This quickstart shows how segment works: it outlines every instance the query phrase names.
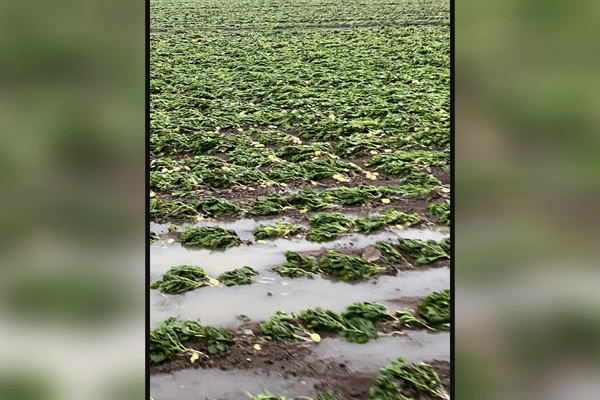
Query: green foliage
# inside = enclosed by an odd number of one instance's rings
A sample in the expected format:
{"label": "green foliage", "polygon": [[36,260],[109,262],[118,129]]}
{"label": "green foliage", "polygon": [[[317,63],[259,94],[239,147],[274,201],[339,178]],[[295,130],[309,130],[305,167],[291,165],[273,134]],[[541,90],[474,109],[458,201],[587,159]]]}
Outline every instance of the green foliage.
{"label": "green foliage", "polygon": [[197,288],[205,286],[209,286],[209,278],[207,273],[201,268],[196,266],[182,265],[172,267],[162,276],[162,280],[157,281],[150,286],[151,289],[160,289],[161,293],[174,294],[178,294]]}
{"label": "green foliage", "polygon": [[344,338],[349,342],[364,343],[368,342],[370,338],[371,339],[377,339],[378,335],[373,323],[365,318],[355,317],[356,318],[345,319],[346,327],[340,332],[340,336]]}
{"label": "green foliage", "polygon": [[359,172],[362,170],[358,166],[352,163],[337,160],[333,160],[328,158],[328,159],[312,161],[304,161],[299,164],[303,171],[304,177],[310,180],[320,180],[332,176],[337,173],[347,173],[352,175],[353,172]]}
{"label": "green foliage", "polygon": [[[303,399],[310,400],[339,400],[339,395],[333,392],[329,391],[323,391],[318,393],[314,396],[308,397],[303,397]],[[294,400],[281,396],[277,396],[273,394],[268,391],[264,391],[263,393],[259,394],[255,397],[251,397],[250,400]]]}
{"label": "green foliage", "polygon": [[290,235],[304,232],[305,230],[302,226],[298,225],[294,225],[290,223],[276,222],[274,226],[264,225],[262,224],[254,230],[254,235],[257,240],[261,240],[269,238],[278,237],[286,237]]}
{"label": "green foliage", "polygon": [[285,161],[272,167],[266,174],[267,178],[276,182],[283,183],[288,183],[298,179],[303,179],[303,169],[295,163]]}
{"label": "green foliage", "polygon": [[341,316],[347,319],[357,318],[363,318],[375,323],[381,322],[393,319],[387,308],[383,305],[378,303],[366,302],[363,303],[359,302],[355,302],[347,307],[346,311]]}
{"label": "green foliage", "polygon": [[397,265],[402,265],[407,266],[409,265],[407,261],[391,244],[386,242],[378,241],[375,245],[376,248],[381,251],[382,255],[380,261],[382,264]]}
{"label": "green foliage", "polygon": [[448,199],[446,202],[439,204],[430,204],[428,207],[429,215],[434,216],[439,216],[439,222],[446,225],[450,225],[450,202]]}
{"label": "green foliage", "polygon": [[309,223],[313,229],[306,235],[306,239],[310,241],[322,242],[334,239],[341,233],[345,232],[354,226],[354,221],[341,213],[319,213],[309,219]]}
{"label": "green foliage", "polygon": [[242,241],[233,229],[226,229],[219,226],[193,228],[186,225],[180,235],[183,244],[187,246],[199,246],[214,249],[225,249],[230,247],[239,245]]}
{"label": "green foliage", "polygon": [[295,313],[289,314],[281,311],[277,311],[274,316],[271,317],[261,324],[260,329],[260,333],[270,337],[277,341],[283,341],[287,339],[293,339],[297,341],[311,341],[309,339],[299,336],[293,332],[300,331],[310,334],[310,333],[300,326],[289,323],[298,316]]}
{"label": "green foliage", "polygon": [[382,193],[379,188],[371,186],[358,186],[349,188],[344,187],[327,189],[321,193],[321,197],[325,202],[347,205],[351,205],[364,203],[369,200],[380,197]]}
{"label": "green foliage", "polygon": [[163,200],[154,198],[150,200],[150,217],[155,218],[163,217],[161,218],[179,219],[194,218],[200,215],[195,207],[189,204],[179,201]]}
{"label": "green foliage", "polygon": [[274,193],[270,193],[265,197],[250,203],[249,213],[253,215],[268,215],[279,214],[288,203],[284,197]]}
{"label": "green foliage", "polygon": [[150,232],[150,244],[154,243],[155,242],[160,239],[160,235],[154,232]]}
{"label": "green foliage", "polygon": [[294,162],[309,160],[332,152],[333,150],[330,144],[326,142],[316,142],[309,145],[291,145],[282,147],[275,153],[279,157]]}
{"label": "green foliage", "polygon": [[448,394],[443,387],[437,374],[430,365],[423,363],[408,363],[403,357],[398,359],[380,370],[376,378],[375,383],[369,390],[369,400],[411,400],[402,393],[402,387],[415,389],[418,393],[427,396],[449,400],[450,398]]}
{"label": "green foliage", "polygon": [[190,203],[191,206],[195,207],[195,209],[202,213],[214,216],[232,216],[236,214],[240,211],[240,207],[232,203],[225,199],[221,198],[209,197],[210,198],[192,200]]}
{"label": "green foliage", "polygon": [[298,141],[294,136],[278,131],[274,130],[268,130],[266,131],[260,131],[258,139],[258,142],[262,144],[267,145],[286,143]]}
{"label": "green foliage", "polygon": [[340,276],[341,279],[345,281],[361,280],[368,279],[373,275],[384,270],[382,268],[365,260],[360,257],[340,254],[334,250],[330,250],[327,255],[326,255],[321,258],[319,267],[323,272],[331,275]]}
{"label": "green foliage", "polygon": [[400,140],[397,138],[381,138],[377,137],[375,132],[364,134],[356,134],[349,137],[342,137],[335,149],[335,154],[343,158],[353,158],[368,151],[389,149],[389,150],[400,145]]}
{"label": "green foliage", "polygon": [[238,285],[250,284],[256,281],[251,277],[258,274],[258,272],[248,266],[244,266],[244,267],[223,273],[217,279],[222,282],[227,286]]}
{"label": "green foliage", "polygon": [[420,314],[428,321],[430,326],[437,329],[446,331],[450,330],[450,301],[451,294],[449,290],[443,290],[445,291],[435,292],[419,303],[418,308]]}
{"label": "green foliage", "polygon": [[369,216],[357,219],[354,221],[357,227],[362,231],[368,234],[375,230],[392,223],[401,223],[410,226],[414,225],[422,219],[416,214],[411,214],[409,215],[392,209],[388,209],[383,216]]}
{"label": "green foliage", "polygon": [[299,318],[305,321],[310,328],[321,331],[339,331],[345,329],[346,325],[343,317],[330,310],[325,310],[320,307],[315,307],[317,308],[301,311]]}
{"label": "green foliage", "polygon": [[305,257],[291,251],[287,251],[285,255],[287,262],[277,267],[272,268],[271,270],[278,273],[279,275],[288,277],[309,276],[315,274],[318,270],[316,261],[314,257]]}
{"label": "green foliage", "polygon": [[451,248],[451,238],[449,237],[442,239],[439,245],[443,251],[444,251],[448,254],[450,254]]}
{"label": "green foliage", "polygon": [[157,364],[162,362],[178,354],[186,353],[197,354],[203,354],[198,351],[190,348],[185,348],[182,343],[191,339],[208,340],[208,352],[215,355],[226,351],[229,346],[233,341],[231,334],[226,329],[218,329],[211,327],[203,327],[197,322],[188,320],[184,321],[171,317],[150,332],[150,339],[149,343],[150,357],[152,363]]}
{"label": "green foliage", "polygon": [[441,182],[431,174],[419,173],[414,173],[409,176],[402,179],[397,187],[404,197],[419,196],[425,195],[438,186],[441,185]]}
{"label": "green foliage", "polygon": [[317,192],[312,189],[308,188],[303,188],[297,193],[289,197],[290,203],[296,205],[296,207],[307,211],[320,211],[331,205],[322,199],[322,198]]}
{"label": "green foliage", "polygon": [[239,147],[227,153],[227,159],[229,163],[236,165],[247,167],[259,167],[271,164],[274,162],[275,153],[270,149],[263,149],[250,147],[240,148]]}
{"label": "green foliage", "polygon": [[438,151],[426,151],[422,150],[406,151],[399,150],[393,153],[387,153],[374,155],[370,161],[364,164],[368,167],[373,166],[377,166],[376,171],[391,175],[417,173],[425,167],[441,165],[447,158],[446,153]]}
{"label": "green foliage", "polygon": [[405,251],[412,257],[416,259],[416,263],[423,265],[430,264],[440,259],[446,258],[450,258],[448,254],[443,250],[439,244],[432,240],[424,241],[417,239],[399,239],[400,246],[401,250]]}
{"label": "green foliage", "polygon": [[394,316],[400,320],[401,321],[408,325],[419,325],[424,327],[428,329],[434,329],[428,325],[425,321],[418,318],[414,316],[408,308],[404,308],[403,310],[399,311],[396,312]]}

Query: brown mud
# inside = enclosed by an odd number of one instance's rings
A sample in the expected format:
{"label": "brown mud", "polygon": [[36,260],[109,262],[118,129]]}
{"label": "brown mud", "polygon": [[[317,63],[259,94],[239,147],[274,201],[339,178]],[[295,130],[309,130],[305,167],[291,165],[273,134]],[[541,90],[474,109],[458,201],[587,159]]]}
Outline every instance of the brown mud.
{"label": "brown mud", "polygon": [[[192,348],[206,354],[192,363],[189,355],[179,355],[159,365],[150,366],[150,374],[167,374],[186,369],[219,369],[223,371],[241,370],[246,371],[254,371],[258,370],[286,378],[294,377],[313,378],[317,380],[314,386],[315,391],[329,390],[339,394],[341,399],[368,399],[368,390],[375,383],[376,372],[367,372],[353,371],[346,364],[330,359],[316,359],[309,357],[314,354],[313,349],[319,344],[312,342],[278,342],[260,334],[260,323],[252,322],[241,326],[231,331],[235,343],[226,352],[218,355],[208,355],[206,341],[191,341],[183,343],[185,347]],[[446,390],[450,391],[450,365],[448,361],[433,360],[425,362],[436,370]],[[403,324],[388,322],[375,325],[380,332],[410,328]],[[337,336],[337,333],[316,331],[324,338]],[[417,298],[396,300],[400,302],[413,303]],[[306,326],[302,320],[295,319],[292,323]],[[414,399],[434,399],[421,394]],[[260,345],[260,350],[254,347]]]}

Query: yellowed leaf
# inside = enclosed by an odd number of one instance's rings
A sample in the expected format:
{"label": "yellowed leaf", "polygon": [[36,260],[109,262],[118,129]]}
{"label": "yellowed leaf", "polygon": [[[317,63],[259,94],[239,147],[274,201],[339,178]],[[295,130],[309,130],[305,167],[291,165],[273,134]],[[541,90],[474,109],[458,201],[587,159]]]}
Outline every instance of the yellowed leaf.
{"label": "yellowed leaf", "polygon": [[310,339],[315,342],[317,342],[317,343],[321,341],[321,339],[320,335],[319,335],[315,333],[314,333],[310,335]]}
{"label": "yellowed leaf", "polygon": [[260,345],[259,344],[255,344],[254,347],[255,350],[260,350],[262,349]]}
{"label": "yellowed leaf", "polygon": [[390,203],[390,199],[384,198],[382,199],[381,200],[383,204],[388,204]]}
{"label": "yellowed leaf", "polygon": [[190,362],[193,363],[195,363],[193,362],[199,358],[199,357],[198,353],[194,353],[190,358]]}
{"label": "yellowed leaf", "polygon": [[172,238],[168,240],[168,242],[169,244],[174,242],[174,238],[173,240]]}

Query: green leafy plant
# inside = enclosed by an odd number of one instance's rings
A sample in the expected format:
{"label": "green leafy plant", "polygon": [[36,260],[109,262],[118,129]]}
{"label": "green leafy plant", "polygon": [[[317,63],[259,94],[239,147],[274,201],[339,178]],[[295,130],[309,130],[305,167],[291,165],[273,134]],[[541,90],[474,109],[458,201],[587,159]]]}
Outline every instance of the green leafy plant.
{"label": "green leafy plant", "polygon": [[197,322],[188,320],[184,321],[172,316],[150,332],[150,339],[149,343],[150,357],[152,363],[157,364],[162,362],[178,354],[188,353],[192,355],[192,359],[203,354],[200,351],[184,347],[182,343],[192,339],[207,340],[208,344],[208,350],[210,354],[218,354],[226,351],[229,346],[233,341],[231,334],[226,329],[219,329],[211,327],[203,327]]}
{"label": "green leafy plant", "polygon": [[331,250],[321,258],[319,268],[325,273],[331,275],[340,276],[341,279],[345,281],[351,281],[355,280],[368,279],[373,275],[384,270],[382,268],[365,260],[360,257],[340,254],[334,250]]}
{"label": "green leafy plant", "polygon": [[342,317],[347,319],[356,318],[363,318],[375,323],[386,321],[394,319],[389,310],[383,304],[368,302],[355,302],[347,307],[346,311],[342,313]]}
{"label": "green leafy plant", "polygon": [[398,185],[398,189],[403,195],[405,197],[421,196],[427,194],[437,186],[441,185],[441,182],[431,174],[419,173],[413,173],[407,177],[402,179]]}
{"label": "green leafy plant", "polygon": [[268,215],[279,214],[284,208],[284,206],[288,205],[286,198],[277,194],[272,193],[258,200],[254,201],[250,203],[249,213],[255,215]]}
{"label": "green leafy plant", "polygon": [[162,276],[162,280],[153,283],[150,287],[152,289],[160,289],[161,293],[173,294],[177,294],[201,287],[210,285],[208,275],[202,268],[195,266],[181,265],[172,267]]}
{"label": "green leafy plant", "polygon": [[434,216],[439,216],[439,222],[446,225],[450,225],[450,202],[448,199],[446,202],[439,204],[430,204],[428,207],[429,215]]}
{"label": "green leafy plant", "polygon": [[403,357],[398,359],[380,370],[376,378],[375,383],[369,390],[369,400],[410,400],[403,393],[403,388],[416,390],[416,392],[442,399],[449,400],[450,397],[443,387],[439,377],[430,365],[423,363],[408,363]]}
{"label": "green leafy plant", "polygon": [[326,142],[316,142],[309,145],[293,145],[281,147],[276,153],[278,157],[295,162],[308,160],[320,156],[324,154],[331,153],[333,150],[330,144]]}
{"label": "green leafy plant", "polygon": [[419,314],[423,316],[428,321],[429,325],[436,329],[446,331],[450,331],[450,297],[451,295],[449,290],[446,290],[438,292],[434,292],[421,302],[418,305]]}
{"label": "green leafy plant", "polygon": [[254,230],[254,235],[257,240],[261,240],[269,238],[278,237],[286,237],[295,234],[304,232],[305,230],[302,226],[298,225],[294,225],[290,223],[276,222],[274,226],[265,225],[261,225]]}
{"label": "green leafy plant", "polygon": [[392,223],[402,223],[411,226],[417,224],[422,219],[416,214],[410,214],[410,215],[391,209],[386,210],[384,215],[380,216],[369,216],[357,219],[355,221],[356,226],[362,231],[368,234],[375,230]]}
{"label": "green leafy plant", "polygon": [[196,208],[189,204],[179,201],[164,200],[155,198],[150,200],[150,216],[153,218],[162,218],[179,219],[194,218],[200,215]]}
{"label": "green leafy plant", "polygon": [[296,207],[306,211],[320,211],[326,208],[331,204],[324,200],[315,190],[308,188],[303,188],[297,193],[289,197],[290,204],[296,205]]}
{"label": "green leafy plant", "polygon": [[379,336],[375,327],[373,323],[365,318],[355,317],[356,318],[345,319],[346,327],[339,333],[341,337],[345,338],[345,340],[349,342],[364,343],[368,342],[371,339],[377,339]]}
{"label": "green leafy plant", "polygon": [[382,256],[380,260],[381,264],[411,266],[407,261],[390,243],[386,242],[379,241],[373,246],[382,252]]}
{"label": "green leafy plant", "polygon": [[408,325],[419,325],[432,330],[435,328],[430,327],[425,321],[418,318],[414,316],[408,308],[404,308],[404,309],[395,313],[395,317],[399,320],[403,322]]}
{"label": "green leafy plant", "polygon": [[449,255],[442,249],[438,243],[432,240],[424,241],[417,239],[399,239],[400,247],[403,251],[407,252],[410,256],[416,259],[416,263],[423,265],[430,264],[440,259],[449,258]]}
{"label": "green leafy plant", "polygon": [[325,310],[320,307],[315,307],[317,308],[301,311],[299,318],[305,321],[310,328],[321,331],[338,331],[343,330],[346,326],[344,318],[331,310]]}
{"label": "green leafy plant", "polygon": [[321,180],[339,173],[348,173],[352,175],[352,172],[359,172],[362,170],[357,165],[339,160],[333,160],[328,158],[327,159],[312,161],[305,161],[299,164],[303,171],[305,179],[314,180]]}
{"label": "green leafy plant", "polygon": [[251,277],[258,274],[258,272],[248,266],[244,266],[244,267],[223,273],[224,274],[219,275],[217,279],[222,282],[227,286],[251,284],[256,281]]}
{"label": "green leafy plant", "polygon": [[150,244],[154,243],[155,242],[160,239],[160,235],[154,232],[150,232]]}
{"label": "green leafy plant", "polygon": [[219,226],[193,228],[186,225],[180,235],[182,243],[187,246],[200,246],[212,249],[224,249],[241,244],[241,240],[235,231],[231,229],[226,229]]}
{"label": "green leafy plant", "polygon": [[271,270],[278,273],[279,275],[289,277],[307,276],[314,275],[318,270],[316,261],[314,257],[305,257],[291,251],[287,251],[285,255],[287,262],[277,267],[272,268]]}
{"label": "green leafy plant", "polygon": [[[289,322],[298,317],[295,313],[289,314],[281,311],[277,311],[274,316],[271,317],[261,324],[260,329],[260,333],[270,337],[277,341],[283,341],[287,339],[292,339],[298,341],[312,341],[315,337],[312,332],[308,331],[304,327],[293,324]],[[296,334],[295,331],[303,332],[312,338],[303,337]]]}
{"label": "green leafy plant", "polygon": [[225,199],[221,198],[210,197],[203,199],[196,199],[191,201],[190,205],[194,207],[199,211],[205,214],[216,216],[232,216],[236,214],[240,211],[240,207],[234,204]]}
{"label": "green leafy plant", "polygon": [[322,242],[334,239],[341,233],[345,232],[354,226],[354,221],[341,213],[319,213],[309,219],[309,223],[313,229],[306,235],[306,239],[310,241]]}

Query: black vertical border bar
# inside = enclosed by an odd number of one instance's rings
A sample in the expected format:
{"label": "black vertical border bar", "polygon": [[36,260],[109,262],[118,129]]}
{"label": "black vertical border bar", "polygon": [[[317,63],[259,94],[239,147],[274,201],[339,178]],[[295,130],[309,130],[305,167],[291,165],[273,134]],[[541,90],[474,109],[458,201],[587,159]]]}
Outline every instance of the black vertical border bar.
{"label": "black vertical border bar", "polygon": [[455,232],[456,224],[455,203],[456,205],[455,182],[455,84],[455,0],[450,0],[450,120],[450,181],[451,195],[450,210],[451,214],[450,231],[451,244],[450,253],[450,288],[451,292],[450,313],[451,322],[450,335],[450,364],[451,378],[450,397],[455,400],[455,388],[456,384],[455,379],[455,328],[455,300],[456,296],[455,279],[455,259],[456,237]]}
{"label": "black vertical border bar", "polygon": [[150,225],[150,160],[149,162],[150,154],[150,0],[145,0],[145,101],[145,150],[144,154],[145,170],[145,232],[145,289],[145,350],[144,354],[145,376],[145,387],[146,399],[150,399],[150,377],[149,372],[150,364],[149,351],[150,329]]}

